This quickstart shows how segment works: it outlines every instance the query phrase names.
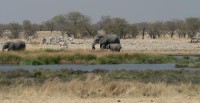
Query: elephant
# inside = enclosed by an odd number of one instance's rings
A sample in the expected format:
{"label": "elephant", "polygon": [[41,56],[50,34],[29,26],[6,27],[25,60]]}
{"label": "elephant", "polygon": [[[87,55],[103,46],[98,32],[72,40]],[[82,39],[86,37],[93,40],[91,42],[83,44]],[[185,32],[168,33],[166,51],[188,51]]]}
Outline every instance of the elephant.
{"label": "elephant", "polygon": [[100,44],[100,49],[106,49],[106,46],[111,43],[121,44],[120,43],[120,38],[115,34],[110,34],[106,35],[96,35],[92,44],[92,49],[95,49],[95,45],[98,44]]}
{"label": "elephant", "polygon": [[11,51],[25,50],[26,46],[25,42],[20,40],[16,40],[18,41],[12,42],[9,41],[4,43],[3,46],[2,51],[4,51],[6,49],[9,51],[13,50]]}
{"label": "elephant", "polygon": [[122,48],[121,45],[121,44],[114,43],[116,44],[110,43],[112,44],[108,44],[106,47],[106,49],[110,49],[112,51],[116,51],[120,52],[121,48]]}

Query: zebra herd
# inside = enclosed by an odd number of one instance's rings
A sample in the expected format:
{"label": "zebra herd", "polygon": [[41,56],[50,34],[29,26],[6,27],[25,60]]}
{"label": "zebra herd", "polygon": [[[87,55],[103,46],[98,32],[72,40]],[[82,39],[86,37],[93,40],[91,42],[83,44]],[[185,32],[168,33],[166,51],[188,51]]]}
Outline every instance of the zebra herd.
{"label": "zebra herd", "polygon": [[[73,44],[73,41],[74,39],[70,37],[66,37],[62,36],[59,37],[53,36],[49,37],[42,37],[41,40],[36,44],[47,45],[59,45],[61,47],[66,47],[67,49],[68,45],[69,44]],[[36,41],[38,41],[33,39],[35,38],[31,37],[28,37],[27,40],[27,44],[33,44],[35,40]]]}

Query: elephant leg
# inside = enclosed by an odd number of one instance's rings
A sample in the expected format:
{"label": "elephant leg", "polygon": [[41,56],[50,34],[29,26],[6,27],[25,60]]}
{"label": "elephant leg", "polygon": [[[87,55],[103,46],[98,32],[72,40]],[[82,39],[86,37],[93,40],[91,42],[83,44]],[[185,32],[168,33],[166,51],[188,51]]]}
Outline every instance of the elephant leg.
{"label": "elephant leg", "polygon": [[104,44],[100,44],[100,49],[104,49],[105,45]]}
{"label": "elephant leg", "polygon": [[106,49],[106,45],[102,45],[102,48],[105,49]]}
{"label": "elephant leg", "polygon": [[104,44],[100,44],[100,49],[106,49],[106,45]]}
{"label": "elephant leg", "polygon": [[11,51],[15,50],[13,49],[15,48],[9,48],[6,50]]}
{"label": "elephant leg", "polygon": [[14,43],[10,43],[8,47],[8,51],[13,50],[15,50],[15,44]]}
{"label": "elephant leg", "polygon": [[102,49],[102,44],[100,44],[100,49]]}

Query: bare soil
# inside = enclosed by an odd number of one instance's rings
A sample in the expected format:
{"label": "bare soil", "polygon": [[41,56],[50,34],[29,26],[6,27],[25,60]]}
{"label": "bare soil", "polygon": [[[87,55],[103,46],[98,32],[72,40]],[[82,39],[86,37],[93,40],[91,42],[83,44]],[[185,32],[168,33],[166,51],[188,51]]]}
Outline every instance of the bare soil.
{"label": "bare soil", "polygon": [[175,96],[177,97],[163,97],[159,98],[147,97],[141,97],[123,98],[89,98],[85,99],[81,98],[71,98],[63,96],[64,97],[53,97],[45,96],[41,97],[33,96],[35,97],[23,96],[24,97],[18,96],[11,97],[13,96],[10,97],[0,98],[0,102],[3,103],[199,103],[200,99],[200,98],[194,97],[182,96],[184,97]]}

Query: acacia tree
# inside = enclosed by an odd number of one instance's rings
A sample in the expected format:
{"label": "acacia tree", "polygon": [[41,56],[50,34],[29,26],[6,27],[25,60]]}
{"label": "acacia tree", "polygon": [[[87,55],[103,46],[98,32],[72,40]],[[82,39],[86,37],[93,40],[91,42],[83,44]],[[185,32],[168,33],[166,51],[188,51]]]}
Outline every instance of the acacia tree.
{"label": "acacia tree", "polygon": [[154,39],[157,37],[160,37],[162,34],[164,30],[162,29],[164,29],[163,24],[163,22],[156,22],[152,23],[149,23],[148,25],[149,31],[148,29],[149,33],[149,36]]}
{"label": "acacia tree", "polygon": [[113,32],[118,35],[119,35],[120,38],[125,38],[127,33],[128,33],[128,25],[127,21],[123,18],[113,18],[112,21],[114,23],[111,23],[113,27]]}
{"label": "acacia tree", "polygon": [[51,19],[52,23],[53,21],[55,25],[55,29],[59,31],[61,31],[62,35],[64,35],[65,34],[67,29],[67,25],[66,18],[65,19],[64,15],[58,15],[54,17]]}
{"label": "acacia tree", "polygon": [[188,33],[190,37],[191,37],[195,36],[200,28],[200,19],[199,18],[189,17],[191,18],[186,18],[186,23],[188,31],[189,29]]}
{"label": "acacia tree", "polygon": [[102,16],[100,20],[97,24],[97,29],[100,30],[105,30],[103,31],[107,34],[112,33],[112,31],[110,25],[112,22],[111,17],[109,16]]}
{"label": "acacia tree", "polygon": [[83,33],[84,36],[88,35],[94,37],[97,33],[97,29],[96,24],[88,24],[84,26],[85,30],[84,35]]}
{"label": "acacia tree", "polygon": [[23,27],[25,34],[25,36],[32,36],[36,33],[37,29],[37,25],[32,24],[31,21],[27,20],[24,20],[23,23]]}
{"label": "acacia tree", "polygon": [[55,31],[55,23],[49,20],[49,21],[44,22],[44,24],[43,24],[46,29],[46,30],[51,31],[51,34],[54,29]]}
{"label": "acacia tree", "polygon": [[186,22],[183,20],[177,20],[177,31],[179,38],[183,37],[186,38],[187,32],[188,31],[186,26]]}
{"label": "acacia tree", "polygon": [[22,29],[21,30],[21,25],[17,23],[12,23],[8,24],[8,27],[11,32],[12,36],[11,34],[11,38],[18,38],[19,36],[19,34]]}
{"label": "acacia tree", "polygon": [[132,24],[128,26],[129,30],[129,32],[133,38],[136,38],[139,32],[136,25],[134,24]]}
{"label": "acacia tree", "polygon": [[119,35],[120,38],[125,38],[126,34],[127,34],[129,29],[128,28],[128,22],[123,18],[117,18],[119,17],[115,18],[111,18],[110,16],[103,16],[99,22],[98,23],[98,24],[101,30],[102,28],[106,33],[107,34],[115,34]]}
{"label": "acacia tree", "polygon": [[1,24],[0,25],[0,38],[2,36],[4,31],[5,31],[6,27],[5,25]]}
{"label": "acacia tree", "polygon": [[144,39],[145,32],[146,32],[148,28],[146,27],[148,27],[148,23],[146,22],[141,22],[143,23],[138,23],[137,25],[139,29],[139,31],[140,31],[142,35],[142,39]]}
{"label": "acacia tree", "polygon": [[169,32],[171,37],[173,38],[174,34],[175,36],[175,31],[177,28],[176,22],[174,21],[167,21],[166,23],[165,21],[166,28]]}
{"label": "acacia tree", "polygon": [[65,16],[67,25],[68,23],[67,29],[68,33],[73,34],[75,38],[76,36],[77,38],[77,34],[83,34],[84,30],[82,29],[85,29],[84,26],[91,23],[91,20],[89,16],[84,15],[79,12],[75,11],[71,12],[70,12],[66,15]]}

